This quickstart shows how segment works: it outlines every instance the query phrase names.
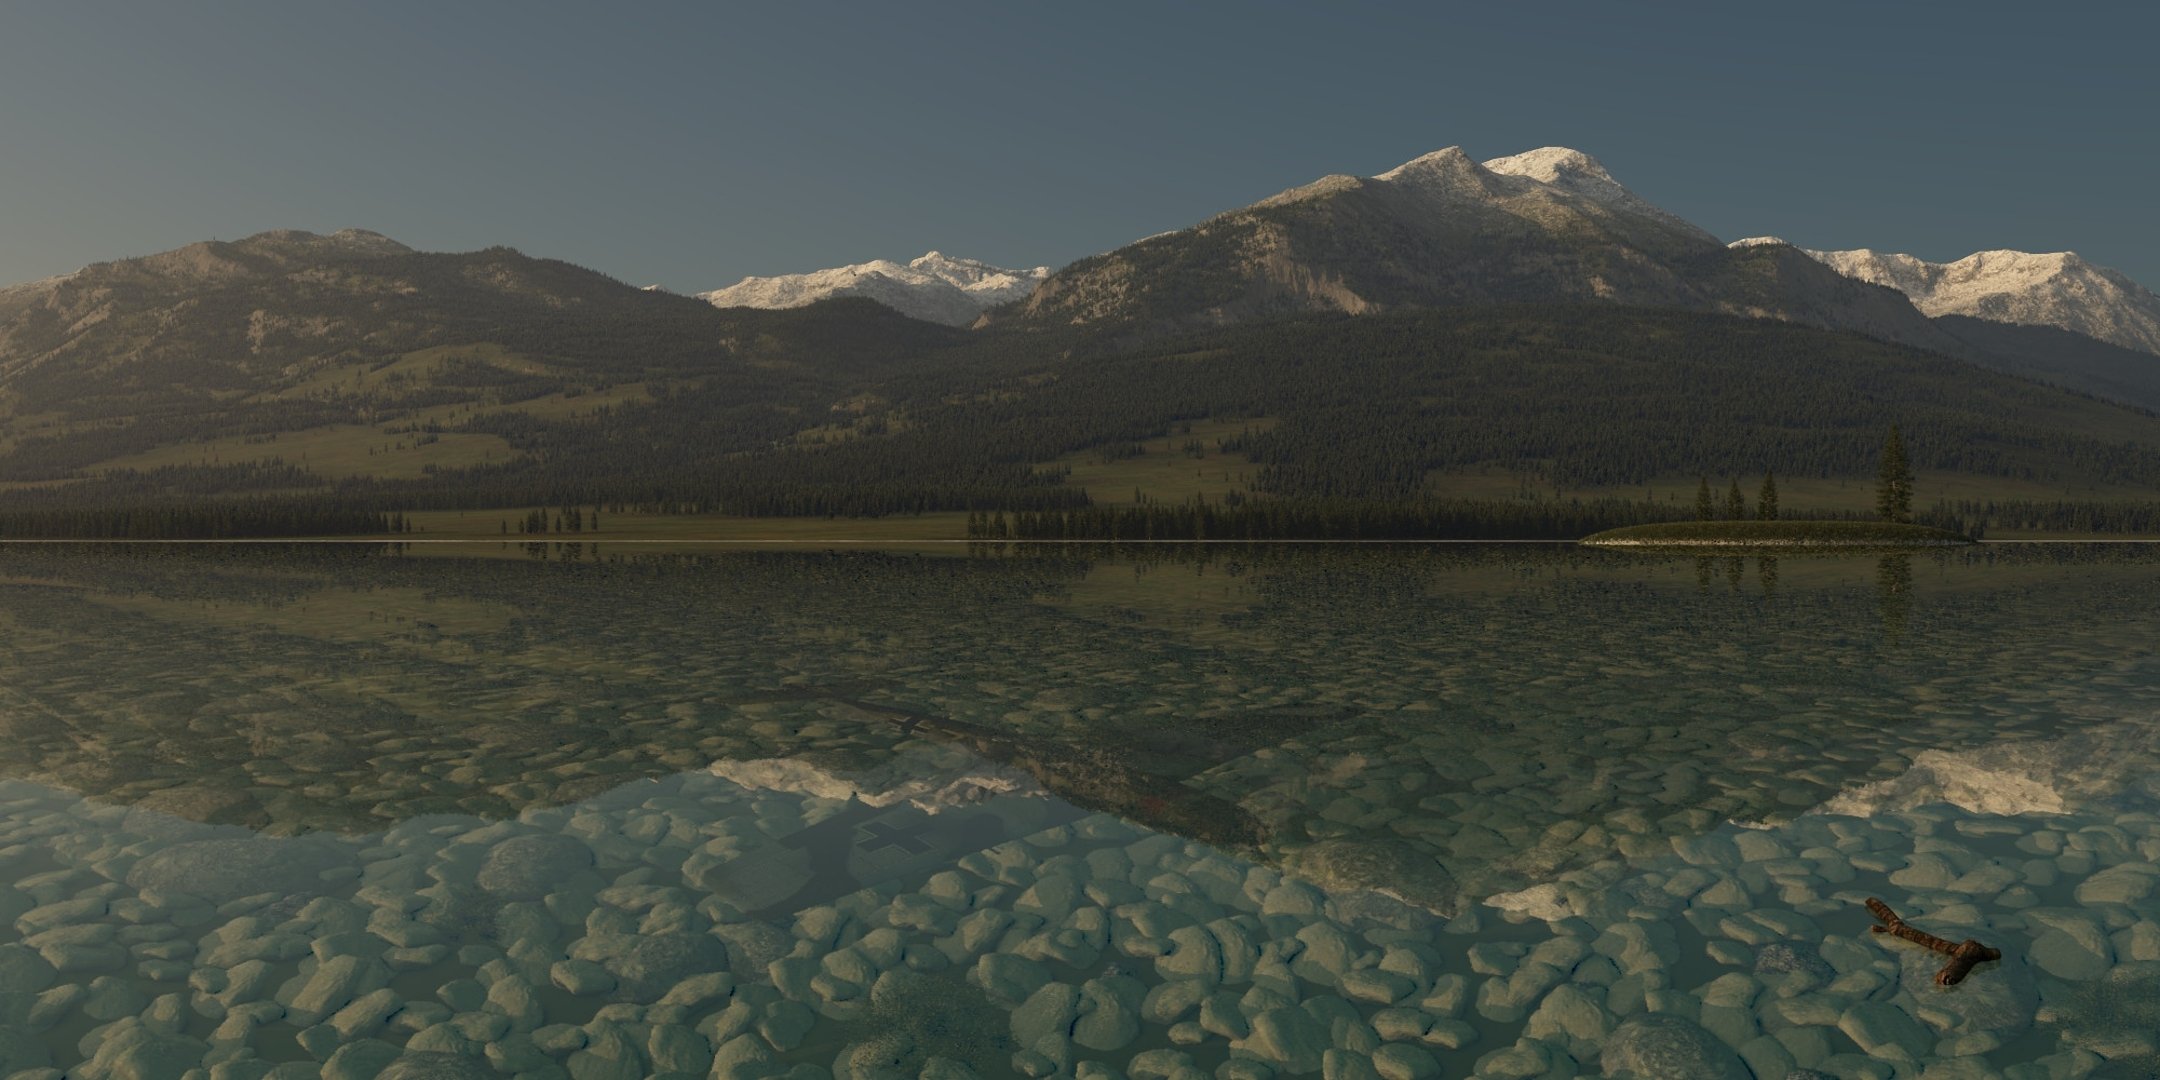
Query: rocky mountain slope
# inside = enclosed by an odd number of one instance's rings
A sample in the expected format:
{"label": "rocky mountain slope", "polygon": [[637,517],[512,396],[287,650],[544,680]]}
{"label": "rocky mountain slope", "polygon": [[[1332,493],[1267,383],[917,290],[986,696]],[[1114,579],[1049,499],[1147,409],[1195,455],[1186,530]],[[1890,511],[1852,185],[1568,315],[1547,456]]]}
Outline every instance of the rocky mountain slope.
{"label": "rocky mountain slope", "polygon": [[1864,249],[1838,252],[1801,249],[1776,236],[1759,236],[1733,241],[1732,250],[1789,259],[1809,257],[1854,279],[1899,290],[1957,344],[1942,351],[1988,366],[2149,409],[2160,409],[2160,299],[2121,273],[2093,265],[2070,253],[2042,255],[2006,251],[1984,252],[1950,263],[1930,263],[1908,255],[1882,254]]}
{"label": "rocky mountain slope", "polygon": [[699,295],[718,307],[793,308],[836,297],[859,296],[874,300],[915,318],[957,326],[970,324],[986,309],[1027,296],[1049,273],[1047,266],[1017,271],[932,251],[905,264],[881,260],[800,274],[745,278],[734,285]]}
{"label": "rocky mountain slope", "polygon": [[[353,229],[328,235],[287,230],[89,266],[76,273],[0,290],[0,481],[57,480],[119,459],[147,467],[166,460],[146,453],[222,437],[262,444],[243,453],[230,446],[178,454],[174,461],[296,459],[374,455],[409,431],[414,470],[457,460],[439,453],[462,444],[453,427],[529,407],[561,418],[634,403],[657,394],[712,394],[722,402],[697,414],[684,436],[755,445],[803,425],[794,416],[843,396],[848,374],[956,334],[862,301],[834,301],[812,312],[722,311],[693,298],[640,290],[581,267],[500,248],[457,254],[418,252],[378,234]],[[346,474],[371,470],[366,460],[343,467]]]}
{"label": "rocky mountain slope", "polygon": [[145,389],[166,379],[199,391],[257,389],[339,355],[385,353],[456,339],[460,330],[511,316],[580,310],[622,287],[591,271],[498,248],[464,255],[421,254],[376,233],[351,229],[326,236],[283,229],[231,242],[203,242],[159,254],[92,265],[75,273],[8,289],[0,303],[0,384],[16,395],[40,399],[49,379],[66,380],[73,395],[113,374],[116,382]]}
{"label": "rocky mountain slope", "polygon": [[1407,307],[1506,302],[1611,302],[1767,317],[1862,332],[1892,341],[1948,350],[1956,345],[1894,290],[1855,281],[1805,257],[1772,248],[1728,248],[1709,233],[1633,194],[1587,154],[1554,146],[1480,163],[1450,146],[1373,177],[1333,175],[1194,225],[1078,262],[1052,275],[1016,309],[991,313],[992,322],[1022,325],[1089,325],[1143,334],[1305,312],[1365,313]]}

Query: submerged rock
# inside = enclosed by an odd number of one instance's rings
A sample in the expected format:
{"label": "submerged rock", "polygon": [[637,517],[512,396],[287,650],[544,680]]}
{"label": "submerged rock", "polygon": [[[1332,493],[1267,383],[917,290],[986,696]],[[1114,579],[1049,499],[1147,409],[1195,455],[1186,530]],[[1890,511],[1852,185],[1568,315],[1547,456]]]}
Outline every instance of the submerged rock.
{"label": "submerged rock", "polygon": [[1430,854],[1408,845],[1386,840],[1329,840],[1315,843],[1288,856],[1286,869],[1332,892],[1367,890],[1392,896],[1435,913],[1453,914],[1458,897],[1456,883]]}
{"label": "submerged rock", "polygon": [[146,856],[129,871],[126,883],[139,890],[192,895],[216,903],[270,893],[299,894],[321,889],[323,872],[352,864],[351,854],[327,841],[258,838],[193,841],[176,845]]}
{"label": "submerged rock", "polygon": [[1702,1027],[1679,1016],[1657,1013],[1635,1016],[1620,1024],[1606,1041],[1599,1060],[1606,1076],[1619,1080],[1751,1080],[1751,1072],[1730,1047]]}
{"label": "submerged rock", "polygon": [[1825,983],[1835,978],[1837,973],[1827,961],[1823,960],[1816,945],[1803,941],[1799,942],[1776,942],[1765,945],[1758,950],[1753,971],[1759,977],[1789,975],[1798,975],[1812,983]]}
{"label": "submerged rock", "polygon": [[456,1054],[425,1051],[408,1051],[395,1058],[380,1075],[379,1080],[486,1080],[495,1076],[495,1072],[485,1060]]}
{"label": "submerged rock", "polygon": [[2023,1033],[2031,1026],[2040,1001],[2033,972],[2023,958],[2011,956],[2001,961],[1979,965],[1963,980],[1953,987],[1936,986],[1935,979],[1943,964],[1941,955],[1915,947],[1899,950],[1901,988],[1912,995],[1918,1006],[1917,1015],[1940,1034],[1988,1033],[2007,1039]]}
{"label": "submerged rock", "polygon": [[684,932],[642,935],[624,954],[609,959],[604,966],[618,978],[620,991],[638,1000],[649,1000],[667,992],[680,982],[694,975],[726,971],[728,967],[727,948],[720,940],[708,934]]}
{"label": "submerged rock", "polygon": [[548,833],[519,836],[502,841],[491,849],[475,880],[482,890],[507,900],[538,900],[559,888],[567,879],[593,866],[595,857],[589,846],[571,837]]}

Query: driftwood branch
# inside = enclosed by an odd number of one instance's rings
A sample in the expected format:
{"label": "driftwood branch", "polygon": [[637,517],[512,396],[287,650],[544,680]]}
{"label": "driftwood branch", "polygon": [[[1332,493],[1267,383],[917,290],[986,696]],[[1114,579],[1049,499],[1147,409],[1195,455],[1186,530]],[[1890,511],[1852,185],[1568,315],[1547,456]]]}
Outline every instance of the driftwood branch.
{"label": "driftwood branch", "polygon": [[1977,964],[2001,959],[2001,952],[1969,938],[1961,943],[1955,943],[1917,929],[1909,925],[1879,898],[1868,898],[1864,904],[1879,922],[1870,929],[1876,933],[1885,933],[1913,942],[1950,958],[1934,979],[1938,985],[1951,986],[1963,980]]}

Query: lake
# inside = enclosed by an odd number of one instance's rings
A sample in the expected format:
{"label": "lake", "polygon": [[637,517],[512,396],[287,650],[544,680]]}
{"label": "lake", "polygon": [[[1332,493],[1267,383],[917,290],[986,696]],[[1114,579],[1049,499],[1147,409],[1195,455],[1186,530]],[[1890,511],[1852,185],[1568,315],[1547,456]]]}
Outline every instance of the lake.
{"label": "lake", "polygon": [[[703,550],[605,545],[9,545],[0,563],[0,1077],[1132,1077],[2147,1077],[2160,1063],[2160,548],[2004,544],[1918,555],[1679,557],[1547,545],[973,546],[924,550]],[[1926,933],[2000,950],[1951,987],[1935,983],[1946,957],[1872,929],[1871,896]]]}

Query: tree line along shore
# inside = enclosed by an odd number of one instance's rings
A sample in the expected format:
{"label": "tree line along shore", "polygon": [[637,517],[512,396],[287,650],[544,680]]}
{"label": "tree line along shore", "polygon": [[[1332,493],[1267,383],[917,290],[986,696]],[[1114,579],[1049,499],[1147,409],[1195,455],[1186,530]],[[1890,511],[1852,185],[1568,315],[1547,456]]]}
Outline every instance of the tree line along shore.
{"label": "tree line along shore", "polygon": [[1868,524],[1890,524],[1978,539],[1992,532],[2094,536],[2160,534],[2160,501],[1944,498],[1916,511],[1912,460],[1896,427],[1884,439],[1877,472],[1874,512],[1818,507],[1795,508],[1782,500],[1776,472],[1765,470],[1751,501],[1736,477],[1719,493],[1701,476],[1691,503],[1614,496],[1529,498],[1416,496],[1404,498],[1285,496],[1238,492],[1165,502],[1135,491],[1131,504],[1098,505],[1081,489],[1067,489],[1064,498],[951,509],[863,506],[855,514],[828,507],[697,501],[613,501],[457,509],[387,508],[367,493],[291,496],[269,492],[234,498],[171,499],[142,490],[116,505],[35,504],[0,510],[0,540],[112,540],[398,538],[537,540],[670,539],[800,539],[1049,541],[1306,540],[1578,540],[1621,529],[1649,529],[1620,539],[1642,542],[1658,535],[1693,544],[1729,534],[1739,544],[1758,544],[1782,534],[1800,542],[1863,538]]}

